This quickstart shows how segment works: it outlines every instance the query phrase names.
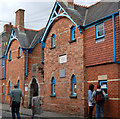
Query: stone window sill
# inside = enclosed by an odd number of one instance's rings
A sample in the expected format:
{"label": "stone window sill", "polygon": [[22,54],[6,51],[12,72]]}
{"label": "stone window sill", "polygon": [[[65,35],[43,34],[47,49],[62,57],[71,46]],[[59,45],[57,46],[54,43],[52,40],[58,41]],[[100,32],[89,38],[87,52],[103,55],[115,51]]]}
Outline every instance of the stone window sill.
{"label": "stone window sill", "polygon": [[76,39],[72,40],[68,42],[70,43],[76,42]]}
{"label": "stone window sill", "polygon": [[56,95],[50,95],[50,97],[56,97]]}
{"label": "stone window sill", "polygon": [[51,47],[50,50],[57,48],[54,46],[55,47]]}
{"label": "stone window sill", "polygon": [[10,62],[11,60],[12,59],[7,60]]}
{"label": "stone window sill", "polygon": [[73,98],[77,98],[77,95],[71,95],[68,97]]}

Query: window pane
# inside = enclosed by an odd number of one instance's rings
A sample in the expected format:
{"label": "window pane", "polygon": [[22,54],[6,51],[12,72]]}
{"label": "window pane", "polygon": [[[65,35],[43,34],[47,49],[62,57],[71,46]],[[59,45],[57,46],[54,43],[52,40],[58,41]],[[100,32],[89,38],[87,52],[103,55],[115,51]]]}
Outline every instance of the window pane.
{"label": "window pane", "polygon": [[108,92],[107,81],[101,81],[99,82],[101,86],[101,88],[106,94],[107,96]]}
{"label": "window pane", "polygon": [[74,84],[74,92],[76,95],[76,84]]}
{"label": "window pane", "polygon": [[4,66],[4,57],[2,60],[2,66]]}
{"label": "window pane", "polygon": [[101,36],[105,35],[103,34],[103,30],[99,31],[98,32],[98,37]]}
{"label": "window pane", "polygon": [[107,82],[101,82],[101,88],[107,88]]}
{"label": "window pane", "polygon": [[75,38],[75,29],[73,32],[73,41]]}
{"label": "window pane", "polygon": [[55,47],[55,34],[52,34],[52,47]]}
{"label": "window pane", "polygon": [[71,28],[71,40],[75,40],[75,26],[74,26],[72,27]]}
{"label": "window pane", "polygon": [[103,24],[99,25],[98,25],[97,29],[98,27],[98,31],[102,29],[103,29]]}
{"label": "window pane", "polygon": [[12,58],[12,51],[10,51],[10,61]]}
{"label": "window pane", "polygon": [[21,56],[21,48],[19,48],[19,56]]}
{"label": "window pane", "polygon": [[53,78],[52,81],[52,95],[55,95],[55,78]]}

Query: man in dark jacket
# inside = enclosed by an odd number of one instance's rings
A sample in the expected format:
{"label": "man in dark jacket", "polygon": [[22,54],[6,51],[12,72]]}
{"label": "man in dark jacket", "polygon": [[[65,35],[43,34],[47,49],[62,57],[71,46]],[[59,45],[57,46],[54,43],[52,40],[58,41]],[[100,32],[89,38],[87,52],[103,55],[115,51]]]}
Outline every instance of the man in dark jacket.
{"label": "man in dark jacket", "polygon": [[14,85],[14,89],[11,91],[10,98],[10,107],[12,107],[12,118],[15,119],[16,119],[15,114],[16,113],[17,114],[17,118],[20,119],[20,115],[19,111],[20,107],[21,99],[22,96],[22,105],[24,105],[24,99],[21,89],[18,88],[18,85]]}

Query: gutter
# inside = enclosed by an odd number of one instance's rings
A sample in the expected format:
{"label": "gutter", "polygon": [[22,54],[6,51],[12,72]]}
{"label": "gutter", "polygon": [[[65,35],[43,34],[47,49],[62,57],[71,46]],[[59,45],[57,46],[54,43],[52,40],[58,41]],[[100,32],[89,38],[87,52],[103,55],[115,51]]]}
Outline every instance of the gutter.
{"label": "gutter", "polygon": [[113,41],[114,53],[114,62],[116,63],[120,63],[120,61],[116,61],[116,46],[115,42],[116,44],[115,31],[115,14],[112,15],[113,27]]}
{"label": "gutter", "polygon": [[29,50],[27,48],[26,53],[26,77],[28,77],[28,52]]}
{"label": "gutter", "polygon": [[81,24],[81,26],[85,28],[90,26],[102,20],[103,20],[107,19],[113,16],[114,14],[114,16],[120,13],[119,12],[118,10],[117,12],[112,14],[100,19],[95,21],[83,26]]}
{"label": "gutter", "polygon": [[42,62],[40,63],[44,64],[44,53],[45,43],[41,41],[42,47]]}
{"label": "gutter", "polygon": [[5,54],[4,59],[4,73],[5,85],[5,89],[4,100],[6,100],[6,62],[7,56]]}
{"label": "gutter", "polygon": [[4,79],[6,79],[6,62],[7,56],[5,54],[4,59]]}
{"label": "gutter", "polygon": [[115,37],[115,17],[116,16],[112,15],[113,27],[113,41],[114,53],[114,62],[116,62],[116,50]]}

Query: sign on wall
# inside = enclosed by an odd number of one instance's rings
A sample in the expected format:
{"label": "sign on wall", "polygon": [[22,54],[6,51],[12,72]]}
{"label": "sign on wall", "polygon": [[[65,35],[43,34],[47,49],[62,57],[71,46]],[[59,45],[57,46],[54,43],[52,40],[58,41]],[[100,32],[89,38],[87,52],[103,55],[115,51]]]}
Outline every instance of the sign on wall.
{"label": "sign on wall", "polygon": [[62,63],[66,63],[67,61],[67,55],[66,54],[64,55],[59,56],[59,63],[61,64]]}
{"label": "sign on wall", "polygon": [[61,78],[65,77],[65,69],[61,69],[63,70],[59,70],[59,77]]}

